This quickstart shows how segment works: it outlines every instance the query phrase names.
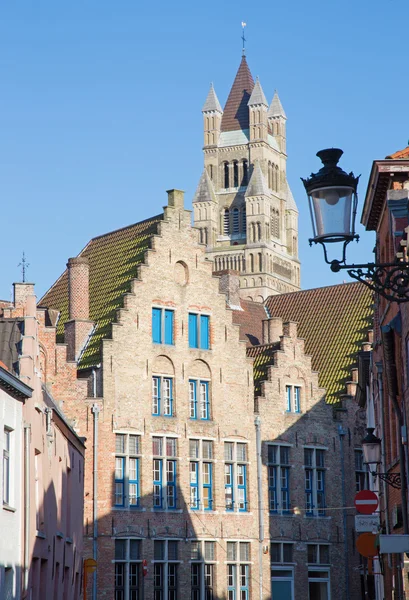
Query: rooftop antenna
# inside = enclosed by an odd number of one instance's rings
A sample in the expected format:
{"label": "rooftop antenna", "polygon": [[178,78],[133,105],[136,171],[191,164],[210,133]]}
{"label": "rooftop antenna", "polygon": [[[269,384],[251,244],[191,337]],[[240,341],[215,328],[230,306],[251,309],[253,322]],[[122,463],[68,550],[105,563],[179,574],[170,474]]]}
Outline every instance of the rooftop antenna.
{"label": "rooftop antenna", "polygon": [[25,258],[25,254],[24,250],[22,256],[22,260],[18,265],[18,267],[21,267],[22,275],[22,282],[25,283],[26,281],[26,272],[29,266],[31,266],[27,262]]}
{"label": "rooftop antenna", "polygon": [[242,34],[241,38],[243,43],[242,44],[242,55],[245,56],[246,54],[245,45],[246,39],[244,34],[245,28],[247,24],[246,23],[242,21],[241,23],[242,29]]}

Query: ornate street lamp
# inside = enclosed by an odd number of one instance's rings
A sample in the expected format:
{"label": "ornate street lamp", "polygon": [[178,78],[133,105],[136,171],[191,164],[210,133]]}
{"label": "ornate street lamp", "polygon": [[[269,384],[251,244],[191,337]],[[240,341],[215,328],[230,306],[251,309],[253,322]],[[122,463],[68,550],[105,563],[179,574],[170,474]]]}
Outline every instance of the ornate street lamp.
{"label": "ornate street lamp", "polygon": [[[346,265],[346,248],[351,241],[358,240],[359,236],[355,232],[355,222],[357,207],[357,188],[359,177],[355,177],[352,172],[348,174],[337,165],[339,160],[343,153],[342,149],[332,148],[319,151],[316,155],[323,161],[323,166],[316,174],[312,173],[310,177],[302,180],[308,196],[314,237],[310,239],[309,243],[321,244],[324,250],[324,259],[333,272],[338,272],[342,269],[346,269],[351,277],[361,282],[376,292],[388,299],[397,302],[404,302],[409,301],[409,266],[406,252],[401,253],[393,263],[378,264],[374,263]],[[342,243],[342,257],[338,259],[328,260],[327,243]]]}
{"label": "ornate street lamp", "polygon": [[[381,462],[381,439],[374,435],[374,428],[367,428],[367,434],[361,443],[363,452],[364,464],[368,465],[369,472],[375,477],[377,477],[393,487],[397,489],[401,489],[401,477],[400,473],[379,473],[377,470],[378,466]],[[371,470],[371,465],[373,465],[373,470]]]}

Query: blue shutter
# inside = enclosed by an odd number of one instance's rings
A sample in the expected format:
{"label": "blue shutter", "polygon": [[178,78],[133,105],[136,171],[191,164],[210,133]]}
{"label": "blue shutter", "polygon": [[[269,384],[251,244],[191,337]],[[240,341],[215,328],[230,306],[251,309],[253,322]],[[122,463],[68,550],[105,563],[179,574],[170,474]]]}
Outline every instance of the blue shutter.
{"label": "blue shutter", "polygon": [[209,316],[201,315],[200,318],[200,348],[203,349],[209,349]]}
{"label": "blue shutter", "polygon": [[162,310],[158,308],[152,308],[152,341],[155,343],[162,343],[161,326],[161,318]]}
{"label": "blue shutter", "polygon": [[197,319],[198,315],[196,314],[189,313],[189,320],[188,324],[189,328],[189,347],[192,348],[198,348],[197,324]]}
{"label": "blue shutter", "polygon": [[165,344],[172,344],[174,343],[173,338],[173,329],[174,315],[174,311],[172,310],[165,310]]}

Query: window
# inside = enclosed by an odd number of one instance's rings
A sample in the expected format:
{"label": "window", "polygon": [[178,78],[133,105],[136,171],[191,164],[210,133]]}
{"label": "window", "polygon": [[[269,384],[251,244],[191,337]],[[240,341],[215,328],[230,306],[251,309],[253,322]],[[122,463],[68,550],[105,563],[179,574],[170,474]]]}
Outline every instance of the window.
{"label": "window", "polygon": [[301,413],[301,386],[286,385],[286,412],[290,412]]}
{"label": "window", "polygon": [[249,600],[250,570],[250,542],[227,542],[227,600],[236,600],[237,597],[241,600]]}
{"label": "window", "polygon": [[235,442],[224,442],[225,474],[225,503],[226,511],[234,511],[245,512],[248,510],[247,493],[247,444]]}
{"label": "window", "polygon": [[12,432],[9,428],[4,428],[3,455],[3,504],[9,505],[11,501],[11,488],[10,475],[11,471],[10,466],[11,439]]}
{"label": "window", "polygon": [[115,506],[127,508],[135,508],[139,506],[140,498],[140,458],[141,452],[139,435],[120,433],[115,433]]}
{"label": "window", "polygon": [[245,186],[248,184],[248,162],[245,160],[243,160],[243,170],[242,185]]}
{"label": "window", "polygon": [[214,596],[213,590],[214,584],[215,541],[191,541],[191,600],[213,600]]}
{"label": "window", "polygon": [[223,234],[227,236],[228,236],[230,232],[230,222],[229,209],[227,208],[225,208],[223,214]]}
{"label": "window", "polygon": [[272,598],[278,598],[281,600],[294,600],[294,573],[293,569],[285,569],[281,567],[277,566],[272,566],[271,570],[272,582]]}
{"label": "window", "polygon": [[176,491],[177,461],[175,460],[177,455],[177,442],[176,438],[162,437],[152,437],[153,447],[153,507],[157,509],[176,509],[177,504]]}
{"label": "window", "polygon": [[115,539],[115,557],[114,561],[115,565],[115,600],[138,600],[142,597],[141,570],[141,540],[133,539]]}
{"label": "window", "polygon": [[195,380],[191,380],[189,380],[189,395],[190,417],[192,419],[210,420],[209,399],[209,381]]}
{"label": "window", "polygon": [[193,313],[189,313],[189,347],[191,348],[210,349],[210,317],[207,315],[201,315]]}
{"label": "window", "polygon": [[153,343],[174,345],[174,312],[173,310],[157,308],[152,308],[152,339]]}
{"label": "window", "polygon": [[326,565],[330,564],[329,545],[327,544],[307,544],[307,562],[310,564],[317,564]]}
{"label": "window", "polygon": [[271,563],[293,563],[293,543],[277,542],[271,542]]}
{"label": "window", "polygon": [[230,187],[229,182],[229,164],[230,163],[226,162],[224,164],[224,188],[226,189]]}
{"label": "window", "polygon": [[315,568],[314,570],[308,570],[308,580],[309,600],[329,600],[330,596],[330,577],[329,570],[325,569],[319,569]]}
{"label": "window", "polygon": [[363,461],[363,453],[361,449],[355,449],[355,474],[356,488],[356,492],[358,492],[365,489],[369,489],[369,474],[366,466]]}
{"label": "window", "polygon": [[268,480],[269,502],[269,508],[270,512],[280,514],[288,514],[290,511],[290,489],[289,485],[290,473],[290,462],[289,458],[290,452],[290,447],[286,446],[272,445],[268,445]]}
{"label": "window", "polygon": [[234,208],[233,211],[233,232],[234,234],[238,234],[239,232],[239,212],[238,208]]}
{"label": "window", "polygon": [[306,509],[306,514],[310,516],[325,516],[325,508],[326,504],[325,493],[325,451],[320,449],[310,448],[304,448],[305,487]]}
{"label": "window", "polygon": [[152,379],[152,415],[157,416],[161,415],[170,417],[173,416],[173,378],[169,377],[153,376]]}
{"label": "window", "polygon": [[178,571],[178,541],[174,540],[154,540],[154,561],[153,568],[154,590],[154,600],[176,600],[177,596],[178,580],[177,581]]}
{"label": "window", "polygon": [[233,185],[234,187],[238,187],[239,185],[239,174],[238,163],[239,162],[235,161],[233,163]]}
{"label": "window", "polygon": [[213,442],[209,440],[190,439],[189,441],[190,471],[190,507],[194,510],[202,509],[208,511],[213,510]]}

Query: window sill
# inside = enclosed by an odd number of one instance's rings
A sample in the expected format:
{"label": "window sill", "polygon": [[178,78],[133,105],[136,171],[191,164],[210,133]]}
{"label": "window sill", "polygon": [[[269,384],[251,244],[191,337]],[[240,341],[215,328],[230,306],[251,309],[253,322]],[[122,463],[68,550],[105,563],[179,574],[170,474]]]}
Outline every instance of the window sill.
{"label": "window sill", "polygon": [[3,510],[5,510],[12,513],[16,512],[16,508],[15,508],[10,505],[6,503],[3,503]]}
{"label": "window sill", "polygon": [[137,512],[142,512],[146,511],[146,508],[145,507],[133,506],[128,506],[130,507],[124,506],[113,506],[112,509],[114,511],[118,511]]}
{"label": "window sill", "polygon": [[167,509],[163,508],[151,508],[150,511],[156,513],[164,513],[181,514],[183,513],[183,509],[175,509],[171,508]]}
{"label": "window sill", "polygon": [[252,512],[248,511],[224,511],[220,514],[228,515],[245,516],[252,516],[253,514]]}
{"label": "window sill", "polygon": [[294,512],[291,511],[287,512],[281,512],[269,511],[270,518],[271,517],[276,517],[293,518],[297,516]]}
{"label": "window sill", "polygon": [[171,347],[175,347],[175,343],[174,342],[170,343],[162,342],[156,342],[152,340],[152,343],[156,346],[162,346]]}

